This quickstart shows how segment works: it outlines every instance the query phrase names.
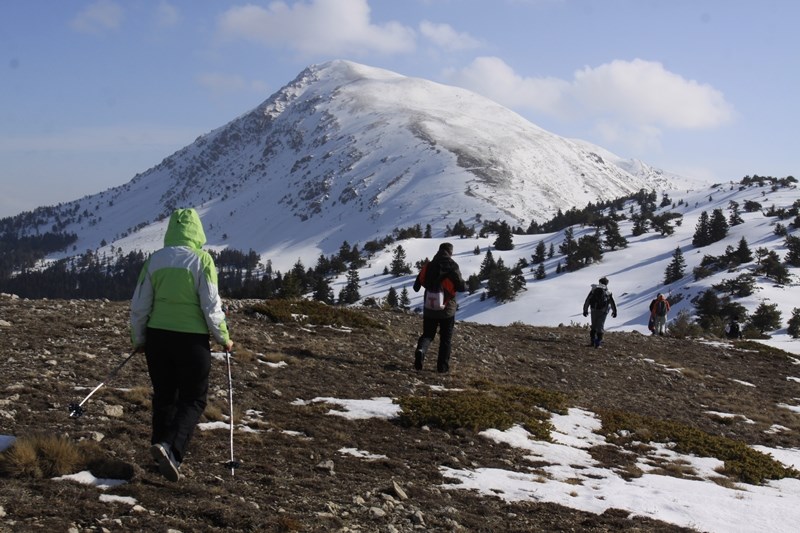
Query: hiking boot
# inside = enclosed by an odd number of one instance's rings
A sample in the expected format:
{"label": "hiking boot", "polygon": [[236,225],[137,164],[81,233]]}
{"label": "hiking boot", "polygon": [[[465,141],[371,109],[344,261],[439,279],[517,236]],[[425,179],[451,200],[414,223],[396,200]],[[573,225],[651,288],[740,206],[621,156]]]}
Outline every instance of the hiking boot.
{"label": "hiking boot", "polygon": [[152,457],[157,462],[160,473],[169,481],[176,482],[180,479],[180,471],[179,473],[180,464],[174,458],[171,452],[170,447],[167,443],[158,443],[151,446],[150,451]]}
{"label": "hiking boot", "polygon": [[421,350],[416,350],[415,353],[415,357],[414,366],[415,370],[420,371],[423,367],[423,363],[424,355]]}

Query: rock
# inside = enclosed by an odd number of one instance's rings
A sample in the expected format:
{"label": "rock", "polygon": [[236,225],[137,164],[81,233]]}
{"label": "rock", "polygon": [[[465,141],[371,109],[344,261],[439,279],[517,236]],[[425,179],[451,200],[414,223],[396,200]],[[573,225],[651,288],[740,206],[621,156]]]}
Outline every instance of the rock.
{"label": "rock", "polygon": [[396,496],[402,501],[408,500],[408,495],[400,486],[396,481],[392,481],[391,492]]}
{"label": "rock", "polygon": [[387,513],[382,508],[376,507],[371,507],[369,511],[371,515],[375,518],[381,518],[385,517]]}
{"label": "rock", "polygon": [[106,405],[104,408],[105,415],[111,417],[119,418],[123,417],[124,411],[122,406],[116,406]]}
{"label": "rock", "polygon": [[12,325],[11,323],[5,320],[0,319],[0,327],[11,327]]}
{"label": "rock", "polygon": [[335,463],[331,460],[326,460],[317,464],[315,468],[320,471],[324,471],[331,475],[334,475]]}

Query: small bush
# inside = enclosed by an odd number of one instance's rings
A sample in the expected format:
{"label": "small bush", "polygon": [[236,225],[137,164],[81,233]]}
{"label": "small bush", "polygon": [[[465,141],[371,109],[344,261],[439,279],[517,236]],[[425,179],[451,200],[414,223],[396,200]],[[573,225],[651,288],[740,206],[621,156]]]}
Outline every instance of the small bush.
{"label": "small bush", "polygon": [[677,338],[688,338],[701,336],[703,332],[702,328],[693,322],[690,315],[687,311],[683,310],[678,313],[675,319],[669,322],[668,327],[668,332],[670,336]]}
{"label": "small bush", "polygon": [[715,458],[724,461],[724,468],[721,473],[745,483],[760,484],[767,480],[774,480],[790,477],[800,479],[800,472],[792,468],[787,468],[771,457],[755,450],[743,442],[724,437],[707,434],[699,429],[676,422],[656,419],[639,415],[615,411],[600,412],[603,432],[609,441],[624,446],[631,443],[642,442],[652,442],[673,443],[675,452]]}
{"label": "small bush", "polygon": [[467,429],[475,432],[491,428],[505,430],[516,424],[520,424],[538,439],[548,440],[552,426],[549,420],[551,412],[566,412],[566,398],[561,393],[519,386],[497,386],[488,382],[477,382],[471,390],[447,391],[423,397],[404,397],[397,400],[401,407],[400,423],[409,426],[420,426],[427,425],[446,430]]}

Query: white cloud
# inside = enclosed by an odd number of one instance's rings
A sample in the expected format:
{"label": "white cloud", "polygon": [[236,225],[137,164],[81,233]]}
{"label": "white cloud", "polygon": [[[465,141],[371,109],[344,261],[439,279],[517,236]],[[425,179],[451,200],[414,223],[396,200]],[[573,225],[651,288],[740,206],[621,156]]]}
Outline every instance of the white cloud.
{"label": "white cloud", "polygon": [[412,51],[415,47],[415,31],[395,21],[378,26],[370,21],[370,10],[367,0],[312,0],[296,2],[290,5],[282,1],[272,2],[265,8],[251,4],[230,9],[223,14],[218,25],[218,34],[226,40],[241,39],[270,46],[293,49],[302,54],[313,54],[322,53],[338,55],[348,54],[361,55],[371,52],[384,53],[403,53]]}
{"label": "white cloud", "polygon": [[75,30],[82,33],[98,34],[108,30],[116,30],[121,24],[123,17],[123,10],[121,6],[112,0],[98,0],[82,10],[69,24]]}
{"label": "white cloud", "polygon": [[497,57],[478,57],[469,66],[459,71],[451,71],[445,74],[451,82],[474,91],[508,107],[518,109],[523,108],[549,114],[555,114],[569,88],[569,82],[550,77],[546,78],[524,78],[515,73],[511,67]]}
{"label": "white cloud", "polygon": [[648,124],[679,129],[700,129],[717,127],[731,120],[733,115],[732,107],[726,102],[723,94],[709,85],[686,79],[665,69],[661,63],[636,59],[632,61],[615,60],[595,68],[587,67],[575,73],[571,89],[573,99],[591,113],[601,115],[612,113],[631,123]]}
{"label": "white cloud", "polygon": [[483,45],[479,40],[466,33],[458,32],[448,24],[438,24],[425,20],[420,23],[419,28],[421,34],[431,41],[437,46],[446,50],[454,51],[478,48]]}
{"label": "white cloud", "polygon": [[167,2],[161,2],[156,9],[156,25],[161,28],[165,28],[174,27],[180,20],[180,14],[178,9],[173,5]]}
{"label": "white cloud", "polygon": [[587,67],[575,72],[573,79],[565,80],[549,77],[522,77],[501,59],[494,57],[479,57],[462,70],[445,73],[451,82],[479,93],[517,111],[529,110],[563,120],[582,120],[591,122],[595,132],[608,142],[621,142],[639,149],[658,147],[663,129],[693,130],[718,127],[732,121],[735,112],[721,92],[709,85],[686,79],[665,69],[661,63],[636,59],[632,61],[616,60],[593,68]]}
{"label": "white cloud", "polygon": [[248,81],[241,76],[218,73],[205,73],[197,76],[197,81],[203,86],[215,93],[225,93],[245,91],[251,91],[261,93],[265,93],[268,87],[266,83],[262,81]]}

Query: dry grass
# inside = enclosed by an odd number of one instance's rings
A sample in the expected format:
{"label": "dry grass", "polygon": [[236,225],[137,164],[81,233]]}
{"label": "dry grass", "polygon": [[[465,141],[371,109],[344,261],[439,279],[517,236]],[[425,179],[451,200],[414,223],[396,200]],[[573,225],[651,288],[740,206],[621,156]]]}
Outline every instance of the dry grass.
{"label": "dry grass", "polygon": [[148,387],[138,386],[124,391],[123,395],[125,400],[129,402],[140,406],[149,408],[151,404],[151,389]]}
{"label": "dry grass", "polygon": [[76,445],[66,437],[52,434],[39,434],[17,438],[13,445],[0,456],[0,473],[12,478],[32,478],[37,479],[53,477],[74,473],[85,463],[85,459]]}

